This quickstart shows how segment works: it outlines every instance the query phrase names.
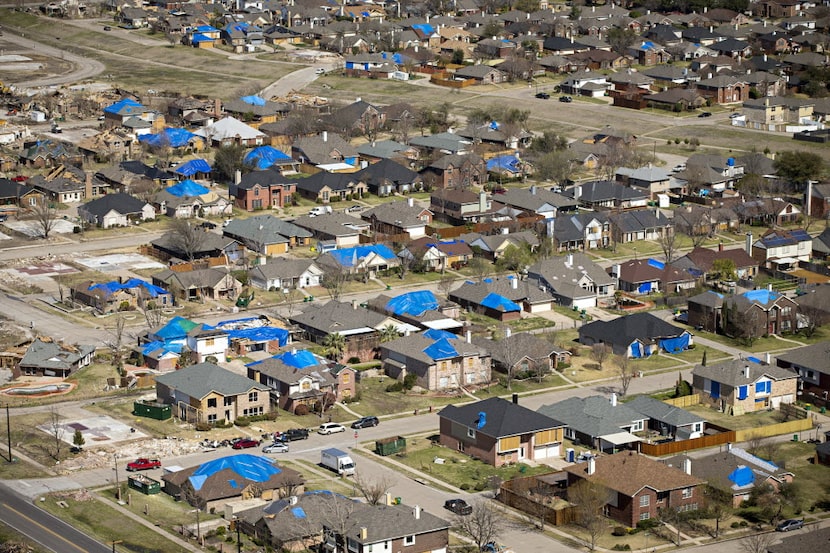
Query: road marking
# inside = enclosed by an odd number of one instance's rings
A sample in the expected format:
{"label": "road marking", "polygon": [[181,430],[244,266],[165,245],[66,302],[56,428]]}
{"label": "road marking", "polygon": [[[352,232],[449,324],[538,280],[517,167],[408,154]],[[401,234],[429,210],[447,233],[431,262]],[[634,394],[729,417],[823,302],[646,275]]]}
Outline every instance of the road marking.
{"label": "road marking", "polygon": [[56,538],[69,545],[76,550],[81,552],[85,552],[86,550],[76,545],[65,538],[59,534],[51,530],[45,526],[36,521],[10,506],[6,504],[3,504],[3,507],[15,513],[26,520],[52,535]]}

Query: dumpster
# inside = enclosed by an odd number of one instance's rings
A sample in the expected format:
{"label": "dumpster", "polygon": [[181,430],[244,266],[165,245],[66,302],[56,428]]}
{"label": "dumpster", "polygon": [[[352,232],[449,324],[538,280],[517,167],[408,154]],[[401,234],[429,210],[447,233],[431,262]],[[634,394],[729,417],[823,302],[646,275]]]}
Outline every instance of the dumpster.
{"label": "dumpster", "polygon": [[131,475],[128,479],[128,485],[129,487],[147,495],[158,494],[161,490],[161,486],[160,482],[141,474],[137,474],[135,475]]}
{"label": "dumpster", "polygon": [[386,456],[405,451],[406,449],[406,439],[400,435],[396,437],[385,438],[376,441],[376,453],[382,456]]}
{"label": "dumpster", "polygon": [[134,402],[133,414],[137,416],[141,416],[158,420],[166,420],[172,418],[171,406],[167,404],[152,401],[140,400]]}

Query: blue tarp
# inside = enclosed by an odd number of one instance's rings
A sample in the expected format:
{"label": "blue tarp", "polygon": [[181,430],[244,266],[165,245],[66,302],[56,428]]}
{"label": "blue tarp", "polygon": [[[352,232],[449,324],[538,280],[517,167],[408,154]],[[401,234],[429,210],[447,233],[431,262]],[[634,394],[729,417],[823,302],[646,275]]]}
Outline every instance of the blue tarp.
{"label": "blue tarp", "polygon": [[489,293],[481,302],[482,305],[488,308],[497,310],[503,312],[517,312],[521,311],[521,307],[517,304],[505,297],[495,293]]}
{"label": "blue tarp", "polygon": [[689,348],[690,336],[687,332],[680,336],[673,338],[664,339],[659,341],[659,346],[668,353],[679,353]]}
{"label": "blue tarp", "polygon": [[430,36],[436,33],[433,26],[427,23],[412,24],[412,28],[419,31],[426,36]]}
{"label": "blue tarp", "polygon": [[91,285],[88,289],[90,291],[99,290],[104,290],[108,296],[119,290],[124,290],[142,287],[150,297],[154,298],[164,294],[169,294],[166,290],[136,278],[132,278],[123,283],[115,281],[104,283]]}
{"label": "blue tarp", "polygon": [[153,333],[159,338],[166,341],[178,338],[185,338],[190,331],[199,324],[179,316],[176,316],[160,329]]}
{"label": "blue tarp", "polygon": [[292,507],[291,512],[295,518],[303,519],[307,518],[306,514],[302,507]]}
{"label": "blue tarp", "polygon": [[405,314],[413,316],[421,316],[427,311],[437,310],[440,304],[437,299],[431,291],[418,291],[402,294],[389,300],[386,305],[386,309],[397,315]]}
{"label": "blue tarp", "polygon": [[657,260],[651,258],[647,260],[647,264],[652,267],[661,270],[665,269],[665,265],[664,263]]}
{"label": "blue tarp", "polygon": [[267,169],[279,161],[290,161],[292,158],[281,151],[270,146],[261,146],[253,150],[246,155],[243,160],[246,165],[252,166],[259,170]]}
{"label": "blue tarp", "polygon": [[444,330],[436,329],[429,329],[422,334],[430,339],[434,340],[447,339],[449,340],[458,339],[458,336],[450,332]]}
{"label": "blue tarp", "polygon": [[486,166],[488,171],[507,171],[517,174],[521,172],[520,161],[519,159],[512,155],[505,155],[492,158],[487,161]]}
{"label": "blue tarp", "polygon": [[476,428],[479,429],[483,428],[486,424],[486,413],[482,411],[483,412],[479,412],[477,421]]}
{"label": "blue tarp", "polygon": [[396,258],[395,254],[388,246],[381,244],[375,244],[368,246],[359,246],[351,248],[337,249],[329,252],[340,265],[344,267],[353,267],[357,265],[359,260],[363,259],[372,254],[376,254],[385,259],[391,260]]}
{"label": "blue tarp", "polygon": [[651,282],[646,282],[641,284],[638,288],[638,292],[641,293],[647,293],[651,291]]}
{"label": "blue tarp", "polygon": [[[256,482],[266,482],[274,475],[282,472],[271,459],[251,454],[241,454],[237,455],[224,457],[207,462],[199,466],[189,478],[194,490],[199,491],[207,479],[222,470],[229,469],[244,479]],[[229,477],[228,481],[233,480]]]}
{"label": "blue tarp", "polygon": [[747,300],[757,302],[765,305],[771,303],[781,296],[776,292],[765,289],[760,289],[758,290],[754,290],[748,291],[742,294]]}
{"label": "blue tarp", "polygon": [[750,356],[746,358],[748,359],[747,360],[757,364],[761,364],[762,362],[761,360],[755,357]]}
{"label": "blue tarp", "polygon": [[720,395],[720,383],[712,380],[711,385],[710,395],[712,399],[719,399]]}
{"label": "blue tarp", "polygon": [[184,129],[178,128],[166,128],[161,133],[155,134],[145,134],[138,137],[139,141],[146,143],[154,147],[167,146],[177,148],[187,146],[193,138],[198,138],[196,135]]}
{"label": "blue tarp", "polygon": [[[154,341],[144,344],[141,349],[142,355],[147,356],[160,357],[168,353],[180,354],[185,344],[185,340],[164,341]],[[160,351],[160,353],[153,355],[153,353]]]}
{"label": "blue tarp", "polygon": [[740,466],[728,475],[728,479],[736,485],[742,487],[747,486],[753,483],[755,479],[754,473],[750,467],[746,466]]}
{"label": "blue tarp", "polygon": [[146,108],[138,102],[128,98],[114,103],[104,108],[104,112],[109,113],[125,115],[136,114],[142,113]]}
{"label": "blue tarp", "polygon": [[737,399],[742,400],[746,399],[748,396],[748,387],[747,385],[743,385],[738,387],[738,394]]}
{"label": "blue tarp", "polygon": [[274,356],[275,359],[278,359],[287,365],[297,368],[305,368],[311,366],[319,365],[320,363],[316,356],[312,353],[306,350],[299,350],[295,352],[287,351]]}
{"label": "blue tarp", "polygon": [[640,343],[636,341],[630,345],[630,350],[632,358],[642,358],[642,347]]}
{"label": "blue tarp", "polygon": [[209,189],[189,179],[187,179],[165,189],[169,193],[177,197],[194,197],[209,193]]}
{"label": "blue tarp", "polygon": [[258,96],[254,95],[247,96],[241,97],[241,100],[246,103],[253,106],[263,106],[266,104],[266,100]]}
{"label": "blue tarp", "polygon": [[226,331],[231,340],[248,340],[255,343],[259,343],[277,341],[280,347],[287,345],[290,335],[289,331],[284,329],[275,327],[263,326],[263,327],[240,329]]}
{"label": "blue tarp", "polygon": [[198,173],[209,173],[212,169],[206,160],[202,159],[194,159],[180,164],[171,170],[172,172],[186,177],[190,177]]}
{"label": "blue tarp", "polygon": [[458,356],[458,353],[452,345],[446,338],[438,340],[423,350],[423,352],[433,360],[437,360],[453,358]]}

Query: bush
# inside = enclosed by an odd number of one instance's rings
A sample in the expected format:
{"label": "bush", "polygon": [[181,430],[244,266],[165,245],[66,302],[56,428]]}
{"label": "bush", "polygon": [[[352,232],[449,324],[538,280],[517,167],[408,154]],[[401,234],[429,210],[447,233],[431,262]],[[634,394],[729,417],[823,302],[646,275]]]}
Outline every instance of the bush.
{"label": "bush", "polygon": [[480,481],[475,484],[474,489],[475,491],[479,492],[484,491],[487,487],[486,483],[482,481]]}
{"label": "bush", "polygon": [[625,527],[621,526],[615,526],[612,532],[613,537],[614,536],[622,536],[627,535],[627,530]]}
{"label": "bush", "polygon": [[409,373],[404,377],[403,385],[404,389],[408,390],[412,389],[415,385],[417,381],[417,375],[413,373]]}
{"label": "bush", "polygon": [[197,422],[195,425],[195,430],[201,432],[210,431],[213,427],[210,423],[206,422]]}
{"label": "bush", "polygon": [[615,544],[612,549],[614,551],[630,551],[632,547],[628,544]]}
{"label": "bush", "polygon": [[401,381],[396,381],[386,387],[386,391],[389,392],[400,392],[404,391],[404,385]]}
{"label": "bush", "polygon": [[250,418],[246,416],[239,416],[235,421],[236,426],[243,427],[245,427],[250,426],[251,422]]}
{"label": "bush", "polygon": [[639,521],[638,520],[637,527],[638,530],[646,530],[655,528],[661,524],[657,519],[648,519]]}
{"label": "bush", "polygon": [[361,363],[361,361],[359,357],[350,357],[347,362],[349,364],[357,364]]}
{"label": "bush", "polygon": [[470,490],[470,486],[467,482],[463,483],[459,486],[461,490],[468,491]]}
{"label": "bush", "polygon": [[303,404],[299,404],[294,410],[294,414],[298,416],[303,416],[308,414],[309,410],[307,406]]}

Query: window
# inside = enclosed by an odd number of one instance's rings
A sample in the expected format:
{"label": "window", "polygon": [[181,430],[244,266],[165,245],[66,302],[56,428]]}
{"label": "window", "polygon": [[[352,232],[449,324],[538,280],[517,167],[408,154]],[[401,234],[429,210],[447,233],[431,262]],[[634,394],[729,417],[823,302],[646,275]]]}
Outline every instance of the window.
{"label": "window", "polygon": [[252,408],[248,408],[243,410],[243,415],[247,417],[247,416],[251,416],[262,415],[264,411],[262,406],[258,406],[260,407]]}
{"label": "window", "polygon": [[640,521],[649,520],[650,518],[650,513],[648,512],[642,512],[644,513],[640,513],[639,518]]}
{"label": "window", "polygon": [[643,429],[643,422],[644,421],[640,420],[639,421],[635,421],[632,427],[631,431],[633,432],[642,431]]}
{"label": "window", "polygon": [[476,433],[475,429],[471,428],[468,428],[467,431],[467,437],[474,439],[476,438]]}
{"label": "window", "polygon": [[209,398],[207,401],[207,407],[210,408],[216,408],[217,406],[217,399],[215,398]]}
{"label": "window", "polygon": [[258,392],[254,391],[248,394],[248,401],[253,403],[258,401]]}
{"label": "window", "polygon": [[737,399],[739,400],[743,400],[747,399],[748,395],[748,387],[747,385],[743,385],[738,387],[738,392]]}
{"label": "window", "polygon": [[207,422],[210,423],[216,423],[217,421],[217,415],[215,414],[209,414],[207,418]]}
{"label": "window", "polygon": [[667,492],[658,492],[657,497],[657,502],[659,503],[663,503],[669,497],[669,493]]}
{"label": "window", "polygon": [[233,397],[228,396],[230,397],[224,397],[224,401],[223,403],[225,407],[233,405],[234,401]]}
{"label": "window", "polygon": [[780,312],[782,316],[789,316],[791,313],[791,307],[789,306],[784,306],[786,307],[782,307]]}
{"label": "window", "polygon": [[215,338],[207,338],[205,341],[205,346],[208,347],[213,347],[215,343]]}
{"label": "window", "polygon": [[349,371],[344,371],[342,375],[342,381],[345,385],[346,384],[350,383],[351,379],[351,375]]}
{"label": "window", "polygon": [[639,497],[639,501],[640,507],[648,507],[650,504],[650,496],[646,495]]}
{"label": "window", "polygon": [[404,546],[410,546],[415,544],[415,535],[412,535],[404,537]]}
{"label": "window", "polygon": [[682,498],[684,499],[688,499],[692,497],[693,495],[693,488],[689,487],[690,488],[684,488],[682,491]]}
{"label": "window", "polygon": [[701,432],[702,430],[702,423],[694,423],[693,428],[693,432]]}

